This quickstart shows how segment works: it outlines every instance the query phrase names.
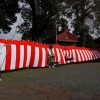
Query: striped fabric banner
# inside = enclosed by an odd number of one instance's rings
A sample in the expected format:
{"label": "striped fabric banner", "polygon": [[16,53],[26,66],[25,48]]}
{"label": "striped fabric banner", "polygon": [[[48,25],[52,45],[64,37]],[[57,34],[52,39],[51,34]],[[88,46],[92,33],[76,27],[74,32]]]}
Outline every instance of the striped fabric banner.
{"label": "striped fabric banner", "polygon": [[[13,40],[11,46],[7,46],[2,48],[2,54],[0,56],[0,65],[2,66],[1,71],[7,71],[12,70],[25,68],[29,67],[31,68],[36,67],[40,68],[39,67],[43,68],[41,67],[48,67],[48,53],[49,45],[47,44],[43,44],[35,42],[27,41],[23,41]],[[64,64],[76,62],[81,62],[93,60],[98,59],[100,59],[100,49],[94,49],[96,48],[89,49],[91,48],[75,47],[70,47],[72,46],[65,47],[58,45],[53,45],[53,50],[55,57],[55,62],[59,62],[59,64]],[[0,43],[3,44],[10,44],[11,42],[11,40],[8,40],[0,39]],[[65,60],[66,57],[72,58],[72,60]]]}

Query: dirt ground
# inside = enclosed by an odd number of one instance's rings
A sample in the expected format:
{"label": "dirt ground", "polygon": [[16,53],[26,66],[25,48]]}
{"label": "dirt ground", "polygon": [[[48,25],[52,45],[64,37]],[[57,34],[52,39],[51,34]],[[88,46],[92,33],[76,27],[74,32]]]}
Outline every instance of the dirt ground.
{"label": "dirt ground", "polygon": [[56,68],[38,68],[26,69],[14,71],[6,72],[2,72],[2,81],[0,81],[0,100],[100,100],[100,62],[89,62],[87,63],[71,64],[56,66]]}

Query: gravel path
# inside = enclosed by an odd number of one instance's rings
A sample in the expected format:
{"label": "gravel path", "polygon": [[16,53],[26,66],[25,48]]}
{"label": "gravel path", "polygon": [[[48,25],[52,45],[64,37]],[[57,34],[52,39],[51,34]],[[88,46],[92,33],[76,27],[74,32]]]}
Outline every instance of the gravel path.
{"label": "gravel path", "polygon": [[2,75],[2,81],[0,81],[0,100],[100,100],[100,62],[90,62],[86,63],[72,64],[56,66],[56,68],[40,68],[26,69],[14,71],[7,72],[3,72]]}

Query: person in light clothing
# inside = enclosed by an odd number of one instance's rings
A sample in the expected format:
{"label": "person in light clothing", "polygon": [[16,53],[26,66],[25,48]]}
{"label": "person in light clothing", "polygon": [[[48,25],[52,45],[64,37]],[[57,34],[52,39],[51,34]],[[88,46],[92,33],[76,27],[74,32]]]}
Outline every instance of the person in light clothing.
{"label": "person in light clothing", "polygon": [[55,58],[53,51],[53,47],[54,46],[50,45],[48,55],[48,64],[50,69],[51,67],[55,68],[54,64]]}
{"label": "person in light clothing", "polygon": [[[0,55],[4,54],[3,53],[2,48],[5,46],[10,46],[10,44],[4,44],[0,43]],[[0,65],[0,81],[2,81],[1,76],[1,69],[2,65]]]}

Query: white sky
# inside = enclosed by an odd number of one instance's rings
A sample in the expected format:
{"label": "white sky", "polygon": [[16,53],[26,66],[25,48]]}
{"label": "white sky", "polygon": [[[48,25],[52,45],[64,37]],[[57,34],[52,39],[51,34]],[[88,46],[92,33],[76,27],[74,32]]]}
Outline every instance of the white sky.
{"label": "white sky", "polygon": [[[14,35],[14,37],[13,40],[21,40],[21,34],[15,33],[16,27],[18,25],[19,22],[21,17],[21,14],[16,14],[17,17],[17,21],[14,23],[14,25],[11,26],[12,27],[12,30],[8,34],[4,34],[2,33],[0,34],[0,39],[12,39],[13,36]],[[23,19],[21,19],[21,22],[23,22]],[[15,36],[14,33],[15,33]]]}

